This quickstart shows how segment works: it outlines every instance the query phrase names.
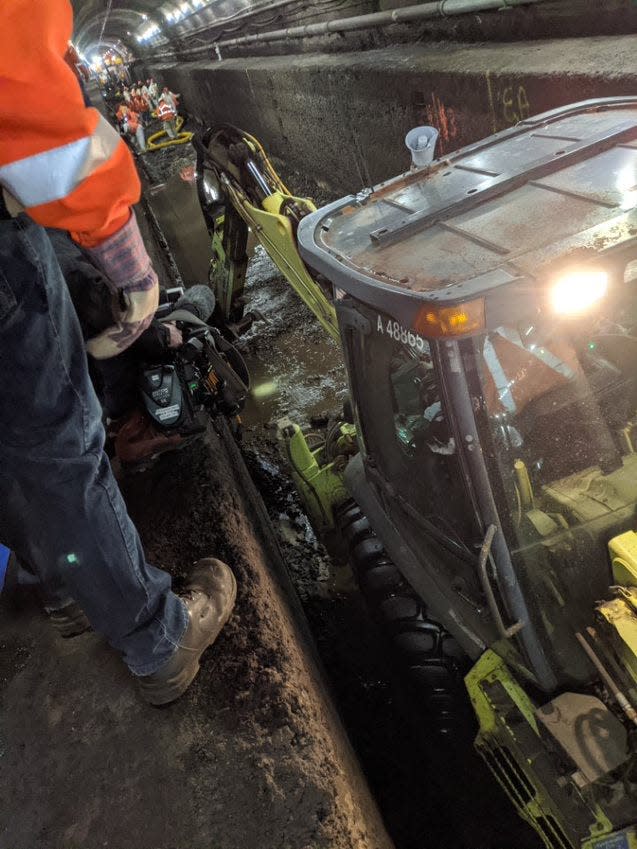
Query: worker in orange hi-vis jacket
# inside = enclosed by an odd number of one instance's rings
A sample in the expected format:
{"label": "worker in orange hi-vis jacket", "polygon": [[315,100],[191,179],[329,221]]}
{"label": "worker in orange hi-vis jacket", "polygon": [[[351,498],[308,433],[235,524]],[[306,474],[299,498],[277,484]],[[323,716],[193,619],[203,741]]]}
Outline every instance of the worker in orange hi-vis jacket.
{"label": "worker in orange hi-vis jacket", "polygon": [[177,113],[176,109],[173,103],[170,99],[166,99],[161,95],[156,111],[158,119],[163,123],[163,128],[171,139],[177,139],[177,129],[176,125]]}
{"label": "worker in orange hi-vis jacket", "polygon": [[121,103],[116,113],[116,118],[121,127],[123,132],[132,137],[136,140],[138,151],[143,154],[146,150],[146,144],[144,128],[142,124],[138,113],[124,103]]}
{"label": "worker in orange hi-vis jacket", "polygon": [[170,575],[148,564],[105,455],[101,410],[88,376],[87,356],[78,321],[44,226],[68,231],[109,279],[116,307],[112,326],[87,342],[88,353],[97,358],[110,358],[132,344],[150,323],[158,303],[158,281],[131,207],[140,197],[140,184],[128,147],[96,109],[85,107],[78,82],[64,58],[72,30],[72,12],[69,0],[3,0],[0,39],[0,373],[0,542],[13,550],[20,562],[40,579],[52,624],[68,637],[91,625],[117,649],[138,681],[142,696],[152,704],[168,703],[183,693],[198,672],[200,655],[214,640],[231,614],[237,588],[230,568],[209,557],[195,565],[185,597],[172,593]]}

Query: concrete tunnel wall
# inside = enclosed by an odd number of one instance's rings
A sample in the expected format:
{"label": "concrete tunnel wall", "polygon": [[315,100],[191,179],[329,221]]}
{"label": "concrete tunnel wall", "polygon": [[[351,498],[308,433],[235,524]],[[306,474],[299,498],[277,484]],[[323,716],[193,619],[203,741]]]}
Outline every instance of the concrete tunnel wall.
{"label": "concrete tunnel wall", "polygon": [[149,65],[147,69],[183,96],[185,109],[208,125],[228,121],[258,136],[269,152],[285,163],[284,174],[303,174],[330,195],[338,196],[406,171],[410,162],[402,141],[406,132],[417,124],[433,124],[440,130],[439,156],[505,128],[528,116],[587,98],[637,94],[637,67],[632,36],[621,36],[488,45],[411,45],[353,54],[236,58],[215,62],[175,65]]}

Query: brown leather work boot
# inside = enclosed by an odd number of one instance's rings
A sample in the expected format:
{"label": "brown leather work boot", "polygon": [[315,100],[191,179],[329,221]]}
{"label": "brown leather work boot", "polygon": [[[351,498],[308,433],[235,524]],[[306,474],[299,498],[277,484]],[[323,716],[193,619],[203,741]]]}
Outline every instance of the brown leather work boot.
{"label": "brown leather work boot", "polygon": [[182,596],[189,613],[189,623],[181,642],[168,662],[155,673],[138,679],[139,688],[143,699],[152,705],[165,705],[177,699],[187,690],[199,671],[201,655],[215,640],[230,617],[235,603],[237,590],[236,581],[232,572],[226,564],[214,558],[205,558],[196,563],[188,583],[187,591]]}
{"label": "brown leather work boot", "polygon": [[46,611],[49,621],[56,631],[64,638],[70,638],[81,634],[91,629],[90,623],[79,604],[74,601],[64,607],[59,609],[47,609]]}

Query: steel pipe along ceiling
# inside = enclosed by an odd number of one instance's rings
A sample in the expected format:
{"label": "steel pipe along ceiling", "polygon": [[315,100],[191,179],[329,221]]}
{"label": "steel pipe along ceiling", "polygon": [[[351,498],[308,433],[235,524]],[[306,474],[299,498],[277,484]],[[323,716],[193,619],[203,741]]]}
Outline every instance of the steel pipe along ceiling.
{"label": "steel pipe along ceiling", "polygon": [[484,11],[502,10],[519,6],[548,2],[550,0],[438,0],[437,2],[426,3],[379,12],[337,19],[314,24],[304,25],[248,35],[222,41],[215,44],[218,58],[222,58],[220,54],[222,49],[251,43],[310,37],[362,29],[381,27],[388,25],[441,17],[447,17]]}

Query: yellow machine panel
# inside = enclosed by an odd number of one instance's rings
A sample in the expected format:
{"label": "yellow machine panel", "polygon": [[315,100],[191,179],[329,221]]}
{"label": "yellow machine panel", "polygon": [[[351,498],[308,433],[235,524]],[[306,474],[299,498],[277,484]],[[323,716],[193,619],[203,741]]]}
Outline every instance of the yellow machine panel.
{"label": "yellow machine panel", "polygon": [[608,544],[615,584],[626,587],[632,586],[637,588],[637,534],[632,530],[612,538]]}

